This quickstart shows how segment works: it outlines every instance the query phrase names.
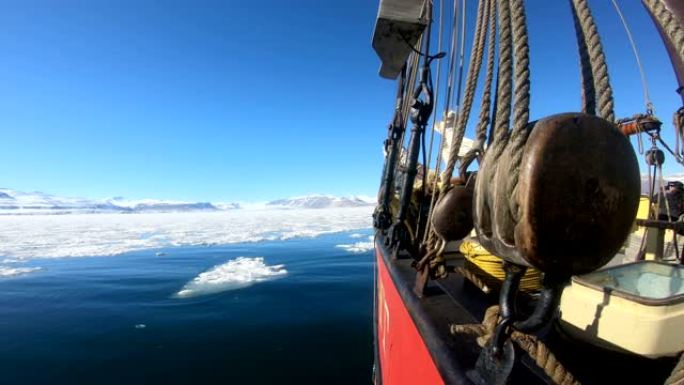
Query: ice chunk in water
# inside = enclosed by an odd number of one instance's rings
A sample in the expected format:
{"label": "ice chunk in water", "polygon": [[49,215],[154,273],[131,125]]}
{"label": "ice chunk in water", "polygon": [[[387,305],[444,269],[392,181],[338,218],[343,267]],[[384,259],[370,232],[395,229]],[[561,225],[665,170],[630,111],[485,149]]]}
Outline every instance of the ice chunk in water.
{"label": "ice chunk in water", "polygon": [[287,272],[283,265],[267,265],[264,261],[264,257],[239,257],[235,259],[214,267],[200,274],[188,283],[175,295],[182,298],[214,293],[246,287],[256,283],[274,279],[284,276]]}

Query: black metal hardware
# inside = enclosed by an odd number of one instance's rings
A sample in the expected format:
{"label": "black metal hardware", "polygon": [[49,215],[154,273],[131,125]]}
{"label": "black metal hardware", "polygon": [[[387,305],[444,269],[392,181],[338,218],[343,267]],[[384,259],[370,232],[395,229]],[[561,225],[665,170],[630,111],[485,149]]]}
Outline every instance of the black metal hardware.
{"label": "black metal hardware", "polygon": [[405,86],[406,78],[406,65],[402,69],[397,91],[395,110],[392,122],[389,126],[388,131],[388,137],[385,142],[385,148],[387,152],[385,165],[383,172],[383,180],[381,186],[382,197],[374,213],[374,226],[379,229],[386,230],[392,225],[392,217],[390,209],[391,198],[394,192],[393,182],[396,170],[397,158],[400,151],[401,138],[403,137],[405,130],[405,124],[402,111],[404,103]]}

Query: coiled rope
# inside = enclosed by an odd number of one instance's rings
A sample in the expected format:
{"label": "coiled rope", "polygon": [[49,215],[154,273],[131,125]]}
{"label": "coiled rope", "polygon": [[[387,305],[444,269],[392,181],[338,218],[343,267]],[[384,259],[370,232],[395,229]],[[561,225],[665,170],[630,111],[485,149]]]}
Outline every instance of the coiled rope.
{"label": "coiled rope", "polygon": [[587,113],[592,113],[590,102],[592,101],[592,91],[586,87],[588,80],[585,76],[587,72],[587,62],[582,57],[583,44],[587,48],[588,62],[590,67],[593,80],[593,92],[597,101],[597,115],[611,122],[615,122],[614,104],[612,88],[610,84],[605,56],[596,25],[586,0],[571,0],[572,7],[577,21],[575,25],[581,27],[577,31],[578,44],[580,49],[585,101],[585,109]]}
{"label": "coiled rope", "polygon": [[[580,382],[575,379],[573,375],[569,372],[549,349],[546,345],[535,336],[514,330],[511,335],[511,340],[529,355],[534,361],[555,384],[562,385],[580,385]],[[483,347],[488,343],[494,334],[497,324],[499,320],[500,312],[499,306],[492,306],[486,310],[485,315],[481,324],[451,325],[450,329],[452,334],[466,334],[476,336],[478,344]]]}

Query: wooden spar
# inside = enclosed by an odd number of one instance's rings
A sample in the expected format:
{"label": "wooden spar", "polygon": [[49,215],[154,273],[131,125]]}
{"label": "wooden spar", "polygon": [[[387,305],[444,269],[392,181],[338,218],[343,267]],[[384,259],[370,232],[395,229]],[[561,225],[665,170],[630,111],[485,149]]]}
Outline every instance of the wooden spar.
{"label": "wooden spar", "polygon": [[[677,91],[682,99],[682,103],[684,106],[684,59],[679,54],[663,29],[663,28],[658,22],[656,18],[642,1],[642,3],[654,22],[666,47],[673,66],[674,71],[678,82],[678,86]],[[684,3],[680,0],[660,0],[679,21],[684,21]]]}

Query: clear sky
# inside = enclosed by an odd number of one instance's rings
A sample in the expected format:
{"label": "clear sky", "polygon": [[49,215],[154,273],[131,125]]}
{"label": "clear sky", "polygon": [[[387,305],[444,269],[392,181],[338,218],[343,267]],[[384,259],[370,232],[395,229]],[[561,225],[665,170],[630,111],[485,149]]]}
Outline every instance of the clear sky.
{"label": "clear sky", "polygon": [[[379,63],[370,43],[378,3],[374,0],[218,1],[80,0],[3,0],[0,10],[0,186],[24,190],[37,190],[68,196],[184,199],[191,200],[258,200],[314,193],[373,195],[377,189],[382,161],[381,145],[393,109],[394,83],[377,77]],[[527,0],[532,58],[532,118],[579,109],[579,78],[574,37],[567,1]],[[628,42],[609,1],[591,1],[603,37],[616,96],[616,112],[620,117],[643,111],[643,99],[637,70]],[[653,26],[637,1],[621,1],[647,68],[653,101],[671,142],[671,113],[680,105],[670,65]],[[668,160],[668,172],[681,172],[672,159]]]}

